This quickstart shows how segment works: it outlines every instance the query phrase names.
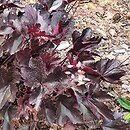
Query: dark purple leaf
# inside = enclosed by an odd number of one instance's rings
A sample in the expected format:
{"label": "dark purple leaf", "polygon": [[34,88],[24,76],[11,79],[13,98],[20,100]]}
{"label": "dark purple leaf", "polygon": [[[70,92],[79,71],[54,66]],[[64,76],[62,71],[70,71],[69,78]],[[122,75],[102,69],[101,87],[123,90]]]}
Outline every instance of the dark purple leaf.
{"label": "dark purple leaf", "polygon": [[[13,102],[15,100],[15,96],[17,89],[15,84],[19,78],[19,77],[20,76],[16,75],[16,70],[12,68],[8,70],[8,71],[2,68],[0,68],[0,94],[1,98],[0,103],[0,109],[2,109],[4,105],[8,102]],[[17,77],[14,78],[14,76],[17,76]]]}
{"label": "dark purple leaf", "polygon": [[42,99],[44,92],[43,88],[39,87],[35,88],[34,89],[34,90],[30,97],[29,101],[30,103],[31,104],[35,106],[34,109],[35,107],[36,111],[39,111],[41,103],[42,103]]}
{"label": "dark purple leaf", "polygon": [[99,119],[103,119],[104,118],[106,120],[114,120],[113,112],[109,109],[108,108],[104,103],[96,101],[97,100],[90,99],[88,104],[89,106],[89,107],[95,116]]}
{"label": "dark purple leaf", "polygon": [[60,66],[58,66],[54,69],[53,73],[50,73],[47,78],[47,81],[60,81],[65,79],[66,77],[66,75]]}
{"label": "dark purple leaf", "polygon": [[29,112],[33,111],[33,107],[29,104],[29,93],[27,94],[28,93],[25,94],[21,97],[18,98],[17,103],[18,107],[17,108],[17,112],[14,117],[17,119],[16,121],[18,121],[18,119],[20,119],[22,117],[26,118],[24,119],[29,119]]}
{"label": "dark purple leaf", "polygon": [[68,18],[68,14],[63,10],[64,11],[56,11],[51,13],[52,17],[51,15],[51,25],[53,30],[56,28],[57,24],[61,21],[62,24],[66,22]]}
{"label": "dark purple leaf", "polygon": [[3,10],[7,8],[18,7],[19,7],[19,6],[13,3],[9,3],[5,4],[1,4],[0,6],[0,10]]}
{"label": "dark purple leaf", "polygon": [[121,121],[120,117],[119,119],[117,119],[113,121],[107,122],[109,123],[104,124],[103,129],[104,130],[124,130],[122,129],[129,130],[130,128],[130,124],[124,123],[126,122]]}
{"label": "dark purple leaf", "polygon": [[92,37],[92,32],[91,28],[87,28],[85,29],[84,29],[81,35],[80,34],[80,37],[78,32],[74,32],[72,36],[73,36],[73,51],[79,51],[77,52],[82,51],[86,49],[89,49],[93,47],[98,45],[101,41],[102,37]]}
{"label": "dark purple leaf", "polygon": [[42,78],[40,70],[33,69],[25,67],[22,67],[21,70],[21,75],[24,80],[24,85],[31,87],[33,87],[39,85],[40,81],[41,83]]}
{"label": "dark purple leaf", "polygon": [[112,114],[114,114],[104,103],[104,101],[109,101],[113,98],[111,96],[107,94],[107,92],[101,90],[101,88],[100,84],[96,83],[95,85],[91,84],[90,85],[88,90],[88,94],[86,96],[85,104],[86,104],[88,108],[98,119],[102,119],[106,121],[113,120],[114,120],[114,115]]}
{"label": "dark purple leaf", "polygon": [[2,57],[3,53],[3,49],[0,45],[0,57]]}
{"label": "dark purple leaf", "polygon": [[99,124],[97,123],[93,123],[96,122],[97,119],[95,115],[93,115],[93,113],[88,109],[90,108],[86,107],[84,99],[81,97],[83,97],[82,94],[76,91],[75,90],[74,94],[76,98],[79,108],[79,111],[83,114],[83,118],[88,127],[89,127],[93,128],[91,127],[97,128]]}
{"label": "dark purple leaf", "polygon": [[49,27],[51,19],[50,20],[50,15],[47,11],[43,13],[42,14],[38,13],[38,17],[37,22],[38,23],[41,25],[40,28],[41,31],[45,31],[46,33],[50,33],[50,31]]}
{"label": "dark purple leaf", "polygon": [[5,35],[13,33],[14,30],[10,27],[1,27],[0,30],[0,35]]}
{"label": "dark purple leaf", "polygon": [[94,93],[93,96],[94,98],[98,100],[103,102],[104,101],[109,101],[113,99],[113,97],[108,94],[107,93],[107,92],[101,90],[99,91]]}
{"label": "dark purple leaf", "polygon": [[74,44],[74,48],[72,48],[76,51],[82,51],[82,50],[91,48],[98,45],[101,41],[102,38],[98,37],[94,37],[88,40],[83,41],[83,37],[78,38],[77,40]]}
{"label": "dark purple leaf", "polygon": [[111,60],[100,60],[97,64],[96,62],[96,66],[98,73],[99,73],[102,75],[102,79],[103,77],[106,81],[114,83],[120,83],[120,79],[125,73],[125,71],[120,67],[120,63],[117,61],[113,59]]}
{"label": "dark purple leaf", "polygon": [[91,39],[92,35],[92,29],[91,28],[88,28],[84,29],[81,36],[83,38],[83,42],[84,41]]}
{"label": "dark purple leaf", "polygon": [[63,125],[67,123],[66,122],[70,120],[73,124],[82,123],[82,117],[81,119],[80,115],[77,114],[79,113],[78,110],[74,109],[70,108],[72,109],[66,107],[66,106],[61,103],[60,103],[58,108],[58,112],[57,110],[59,116],[58,119],[58,124],[62,126],[65,126]]}
{"label": "dark purple leaf", "polygon": [[64,0],[68,2],[66,3],[70,3],[76,0]]}
{"label": "dark purple leaf", "polygon": [[20,66],[28,66],[30,58],[31,58],[31,53],[29,48],[25,48],[24,50],[21,50],[17,52],[16,57],[18,62]]}
{"label": "dark purple leaf", "polygon": [[4,117],[3,130],[8,130],[6,129],[10,130],[10,123],[8,111],[7,111],[4,116]]}
{"label": "dark purple leaf", "polygon": [[52,109],[47,109],[46,107],[46,116],[47,120],[50,124],[54,123],[55,119],[55,115],[56,115],[55,111],[51,108]]}
{"label": "dark purple leaf", "polygon": [[95,62],[94,56],[96,56],[101,57],[98,55],[100,54],[95,51],[93,53],[91,50],[91,53],[88,49],[88,51],[86,50],[78,54],[78,59],[77,60],[81,62],[83,65],[84,66],[93,66],[93,65]]}
{"label": "dark purple leaf", "polygon": [[81,123],[83,122],[83,119],[80,112],[75,106],[76,104],[74,103],[76,103],[74,98],[72,97],[70,98],[68,94],[68,97],[64,95],[60,95],[59,98],[59,104],[57,110],[57,123],[62,126],[63,126],[68,122],[72,122],[73,124],[77,124],[78,122]]}
{"label": "dark purple leaf", "polygon": [[63,30],[62,26],[62,22],[60,21],[59,21],[54,30],[52,35],[55,36],[62,32]]}
{"label": "dark purple leaf", "polygon": [[80,36],[80,32],[76,30],[72,33],[72,42],[74,43]]}
{"label": "dark purple leaf", "polygon": [[10,101],[11,93],[10,86],[6,86],[0,89],[0,98],[1,96],[0,105],[0,109],[2,109],[6,102],[9,101]]}
{"label": "dark purple leaf", "polygon": [[11,55],[19,51],[21,46],[22,46],[22,43],[23,37],[15,32],[14,32],[12,37],[11,37],[4,41],[3,46],[2,46],[4,50],[8,51]]}
{"label": "dark purple leaf", "polygon": [[27,18],[29,23],[31,24],[35,24],[37,21],[37,16],[38,18],[36,10],[32,7],[30,6],[26,6],[24,16],[25,14],[26,19]]}
{"label": "dark purple leaf", "polygon": [[100,73],[99,73],[95,70],[88,66],[86,66],[82,69],[87,73],[85,74],[89,74],[95,76],[100,77]]}
{"label": "dark purple leaf", "polygon": [[60,58],[55,54],[57,53],[53,51],[49,53],[47,52],[42,54],[41,56],[42,60],[46,65],[46,70],[51,72],[51,70],[53,70],[57,65],[58,67],[59,61],[60,63]]}
{"label": "dark purple leaf", "polygon": [[[21,75],[24,80],[24,84],[30,87],[39,86],[40,83],[42,83],[42,81],[46,76],[45,64],[43,64],[39,58],[31,58],[29,61],[29,66],[25,66],[21,67]],[[41,74],[44,73],[44,75]]]}
{"label": "dark purple leaf", "polygon": [[[19,59],[19,63],[20,61],[21,65],[23,65],[20,69],[21,69],[21,74],[25,82],[25,85],[29,86],[32,87],[30,86],[35,86],[36,84],[36,86],[44,82],[45,82],[46,78],[49,80],[54,79],[52,78],[59,78],[59,79],[63,77],[59,77],[56,72],[55,67],[58,65],[59,61],[58,63],[59,58],[57,57],[55,57],[55,53],[51,52],[53,53],[46,53],[48,52],[44,53],[38,57],[34,58],[26,59],[28,61],[23,61],[23,58]],[[55,77],[52,76],[51,72],[53,72],[53,70],[54,70],[54,73]],[[27,66],[26,66],[27,64],[29,65]],[[23,63],[25,64],[24,66]],[[27,63],[29,62],[29,64]]]}
{"label": "dark purple leaf", "polygon": [[51,6],[52,6],[53,2],[52,0],[38,0],[43,6],[43,7],[48,11]]}

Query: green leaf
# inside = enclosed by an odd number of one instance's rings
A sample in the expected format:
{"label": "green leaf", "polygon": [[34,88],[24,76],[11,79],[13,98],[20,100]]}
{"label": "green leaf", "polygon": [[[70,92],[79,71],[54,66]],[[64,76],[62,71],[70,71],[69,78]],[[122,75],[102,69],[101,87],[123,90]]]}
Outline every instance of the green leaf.
{"label": "green leaf", "polygon": [[118,101],[122,107],[128,110],[130,110],[130,101],[129,101],[125,98],[120,97],[119,99],[118,97]]}
{"label": "green leaf", "polygon": [[125,120],[130,123],[130,113],[127,114],[123,116],[125,117],[123,117],[124,119]]}

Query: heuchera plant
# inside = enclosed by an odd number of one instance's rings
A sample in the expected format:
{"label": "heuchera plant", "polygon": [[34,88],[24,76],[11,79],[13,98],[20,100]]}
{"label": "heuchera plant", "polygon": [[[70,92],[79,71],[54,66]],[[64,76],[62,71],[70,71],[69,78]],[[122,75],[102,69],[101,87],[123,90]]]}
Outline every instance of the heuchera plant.
{"label": "heuchera plant", "polygon": [[[93,36],[92,29],[88,28],[84,29],[81,34],[78,30],[73,31],[73,22],[71,16],[69,19],[68,13],[65,8],[68,4],[75,0],[39,0],[39,2],[34,5],[30,5],[24,6],[17,2],[10,3],[4,0],[0,6],[0,34],[1,38],[0,45],[0,125],[2,130],[13,130],[17,129],[28,130],[43,130],[41,122],[45,122],[49,126],[56,124],[69,130],[74,130],[79,125],[85,125],[90,129],[117,130],[130,130],[130,125],[122,122],[120,117],[108,108],[106,104],[109,101],[114,100],[114,97],[110,96],[107,91],[103,89],[102,82],[108,82],[112,84],[121,84],[120,78],[125,74],[124,70],[120,67],[120,63],[114,59],[102,59],[99,52],[97,50],[98,45],[103,38],[99,36],[97,37]],[[66,53],[66,57],[60,58],[56,49],[60,45],[62,41],[68,39],[66,38],[72,33],[72,48]],[[99,57],[100,60],[95,61],[95,57]]]}

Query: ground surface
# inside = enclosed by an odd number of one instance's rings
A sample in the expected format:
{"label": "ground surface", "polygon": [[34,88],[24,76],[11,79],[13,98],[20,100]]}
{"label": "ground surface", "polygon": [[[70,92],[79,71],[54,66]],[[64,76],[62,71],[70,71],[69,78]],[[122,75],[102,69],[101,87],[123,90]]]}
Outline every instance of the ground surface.
{"label": "ground surface", "polygon": [[[103,40],[100,45],[100,49],[99,50],[104,58],[109,58],[111,59],[116,58],[123,62],[125,68],[127,73],[126,74],[122,79],[123,83],[121,86],[115,86],[113,90],[112,89],[111,94],[116,95],[114,96],[120,95],[129,99],[130,99],[130,0],[91,0],[91,2],[88,1],[90,0],[82,0],[82,2],[76,4],[74,8],[71,13],[74,14],[75,23],[75,27],[80,30],[80,31],[86,27],[91,27],[95,33],[103,37],[107,40]],[[35,0],[26,0],[25,3],[35,3]],[[61,47],[62,53],[69,47],[67,46],[63,47]],[[119,105],[112,108],[116,111],[120,109]],[[106,87],[110,88],[109,84],[106,84]],[[54,128],[57,129],[57,128],[58,127]]]}

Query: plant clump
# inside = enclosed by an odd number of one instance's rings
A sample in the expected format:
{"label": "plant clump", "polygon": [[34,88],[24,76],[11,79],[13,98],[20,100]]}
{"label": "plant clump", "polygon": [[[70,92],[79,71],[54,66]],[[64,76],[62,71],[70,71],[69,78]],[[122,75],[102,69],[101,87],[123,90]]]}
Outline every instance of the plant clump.
{"label": "plant clump", "polygon": [[[17,2],[13,2],[13,3],[5,1],[0,5],[0,34],[1,38],[0,49],[0,94],[1,98],[0,103],[0,125],[2,130],[13,130],[17,129],[28,130],[42,130],[42,122],[46,122],[47,126],[43,124],[43,128],[48,129],[49,125],[56,124],[60,126],[71,130],[75,129],[77,125],[84,125],[91,129],[115,130],[130,129],[130,125],[122,121],[120,115],[112,111],[105,103],[115,100],[113,96],[109,95],[107,91],[103,89],[102,82],[107,82],[113,84],[121,84],[120,78],[126,73],[121,67],[121,63],[115,59],[102,59],[97,49],[103,37],[93,35],[93,30],[89,27],[85,28],[81,33],[76,30],[74,32],[73,19],[68,16],[68,12],[65,10],[67,5],[75,0],[39,0],[39,2],[33,5],[29,5],[25,6]],[[62,41],[68,39],[66,38],[72,36],[72,48],[66,53],[66,57],[64,59],[60,58],[56,49],[60,45]],[[97,62],[94,57],[99,57]]]}

